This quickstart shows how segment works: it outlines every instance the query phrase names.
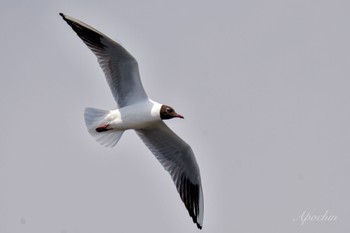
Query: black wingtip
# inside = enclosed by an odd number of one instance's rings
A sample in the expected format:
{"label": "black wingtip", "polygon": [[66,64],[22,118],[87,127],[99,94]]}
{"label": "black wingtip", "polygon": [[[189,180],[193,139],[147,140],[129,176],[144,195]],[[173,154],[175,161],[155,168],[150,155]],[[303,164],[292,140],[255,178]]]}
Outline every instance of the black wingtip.
{"label": "black wingtip", "polygon": [[69,16],[64,15],[63,13],[59,13],[59,14],[67,23],[78,35],[90,49],[103,49],[107,47],[101,40],[101,39],[104,35],[100,32],[88,25],[80,21]]}
{"label": "black wingtip", "polygon": [[202,226],[197,223],[196,222],[197,227],[201,230],[202,230]]}

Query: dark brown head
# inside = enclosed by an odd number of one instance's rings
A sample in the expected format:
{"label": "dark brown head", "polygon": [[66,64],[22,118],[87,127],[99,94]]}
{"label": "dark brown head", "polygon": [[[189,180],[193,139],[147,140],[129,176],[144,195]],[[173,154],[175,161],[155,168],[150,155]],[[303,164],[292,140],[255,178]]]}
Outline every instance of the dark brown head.
{"label": "dark brown head", "polygon": [[181,115],[176,113],[174,109],[171,107],[166,105],[162,105],[160,111],[160,115],[161,119],[165,120],[166,119],[170,119],[175,117],[180,118],[185,118]]}

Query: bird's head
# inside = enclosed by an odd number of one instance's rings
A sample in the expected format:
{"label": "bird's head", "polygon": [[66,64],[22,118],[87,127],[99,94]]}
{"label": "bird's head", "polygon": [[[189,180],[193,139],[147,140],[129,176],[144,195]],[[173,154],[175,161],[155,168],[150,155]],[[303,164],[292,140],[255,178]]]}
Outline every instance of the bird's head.
{"label": "bird's head", "polygon": [[177,113],[176,112],[172,107],[166,105],[162,105],[160,111],[160,115],[161,119],[166,120],[166,119],[170,119],[176,117],[176,118],[180,118],[184,119],[185,118],[181,115]]}

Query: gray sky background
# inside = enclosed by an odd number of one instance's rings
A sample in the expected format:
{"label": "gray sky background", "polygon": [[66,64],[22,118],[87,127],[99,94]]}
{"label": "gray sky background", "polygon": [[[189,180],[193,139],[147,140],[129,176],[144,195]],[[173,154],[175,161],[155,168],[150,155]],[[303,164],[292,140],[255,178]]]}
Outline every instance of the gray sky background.
{"label": "gray sky background", "polygon": [[[57,13],[62,12],[82,20],[122,43],[138,60],[145,89],[151,98],[173,107],[187,119],[167,121],[168,125],[192,146],[201,170],[205,202],[204,226],[202,232],[347,232],[350,228],[350,157],[349,91],[350,83],[350,5],[349,1],[302,0],[196,1],[30,1],[2,0],[0,10],[1,43],[0,116],[0,233],[97,233],[132,232],[199,232],[188,215],[169,176],[133,131],[125,133],[116,147],[112,149],[102,147],[87,133],[83,118],[84,107],[114,108],[115,104],[95,57]],[[299,218],[304,210],[315,216],[327,213],[337,216],[337,221],[305,222],[302,226]]]}

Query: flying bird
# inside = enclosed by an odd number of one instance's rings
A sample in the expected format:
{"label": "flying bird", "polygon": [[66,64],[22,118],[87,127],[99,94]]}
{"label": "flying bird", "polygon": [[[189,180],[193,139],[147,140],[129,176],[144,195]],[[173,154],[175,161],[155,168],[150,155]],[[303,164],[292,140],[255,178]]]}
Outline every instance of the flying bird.
{"label": "flying bird", "polygon": [[70,16],[60,13],[60,15],[77,34],[92,52],[96,55],[98,62],[104,73],[117,105],[116,110],[104,110],[92,108],[86,108],[84,115],[86,126],[89,132],[96,141],[105,146],[112,147],[116,145],[121,137],[124,131],[130,129],[135,130],[137,134],[170,175],[184,204],[197,227],[202,230],[204,209],[203,195],[201,182],[200,171],[193,152],[190,146],[170,129],[163,121],[174,118],[184,118],[171,107],[152,100],[148,97],[142,85],[137,61],[126,49],[116,42],[92,27]]}

